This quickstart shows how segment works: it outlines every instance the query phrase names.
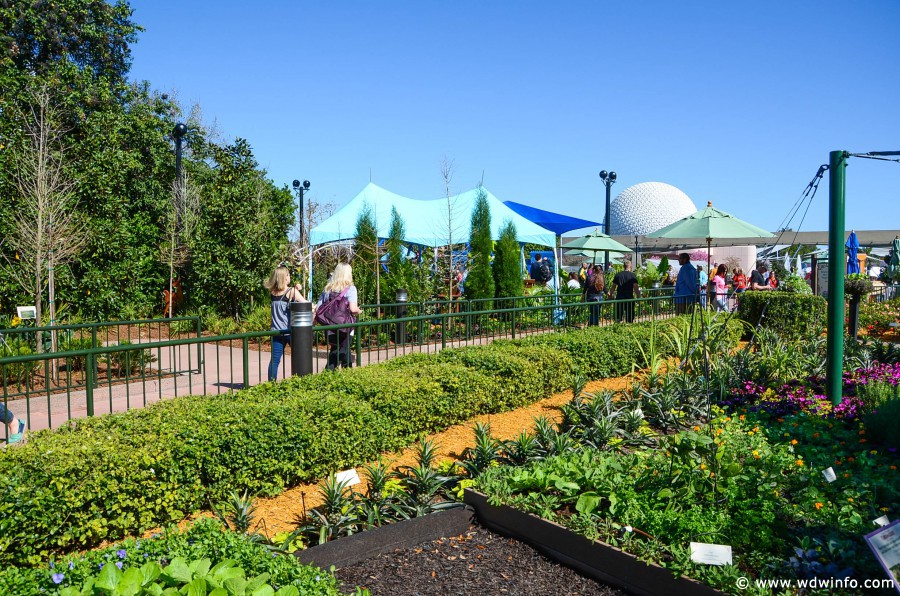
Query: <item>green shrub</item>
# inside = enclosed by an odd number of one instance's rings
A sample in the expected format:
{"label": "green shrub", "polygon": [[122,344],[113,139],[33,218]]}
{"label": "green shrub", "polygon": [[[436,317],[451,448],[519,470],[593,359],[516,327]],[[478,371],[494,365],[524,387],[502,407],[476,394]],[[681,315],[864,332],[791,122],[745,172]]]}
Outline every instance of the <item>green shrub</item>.
{"label": "green shrub", "polygon": [[[296,587],[301,594],[315,594],[332,595],[339,594],[336,581],[331,574],[314,567],[299,563],[296,558],[289,556],[273,556],[270,550],[245,535],[224,530],[219,520],[201,519],[182,533],[176,529],[149,539],[131,539],[97,550],[89,551],[83,554],[56,559],[51,567],[45,563],[40,568],[7,567],[0,572],[0,594],[30,594],[51,593],[69,586],[81,586],[89,578],[98,573],[101,564],[115,567],[117,562],[122,564],[123,571],[133,567],[139,568],[150,560],[164,566],[177,557],[192,560],[208,558],[213,565],[225,560],[232,560],[250,577],[266,574],[271,585]],[[62,574],[60,584],[53,582],[53,574]]]}
{"label": "green shrub", "polygon": [[[900,448],[900,395],[898,395],[897,386],[883,391],[882,395],[877,397],[882,400],[875,406],[875,411],[865,416],[864,421],[870,439],[883,444],[890,448]],[[893,396],[888,397],[892,392]],[[858,390],[862,389],[861,385]]]}
{"label": "green shrub", "polygon": [[[137,348],[128,350],[107,353],[103,358],[107,365],[108,369],[110,375],[123,376],[127,376],[139,373],[146,370],[151,364],[157,360],[156,356],[152,354],[151,349],[144,349]],[[133,345],[130,340],[124,339],[118,342],[117,346],[124,346]]]}
{"label": "green shrub", "polygon": [[784,337],[795,338],[820,334],[826,320],[826,300],[819,296],[805,295],[788,292],[758,291],[748,291],[741,294],[738,310],[738,317],[753,327],[758,325],[775,331]]}
{"label": "green shrub", "polygon": [[[88,350],[93,348],[93,339],[89,338],[70,338],[60,343],[60,351],[66,352],[73,351]],[[81,371],[85,369],[86,357],[84,356],[67,357],[67,366],[69,371]]]}
{"label": "green shrub", "polygon": [[41,562],[51,553],[94,546],[173,521],[223,499],[234,490],[271,496],[286,488],[375,458],[380,452],[405,446],[424,433],[439,430],[482,413],[498,412],[531,403],[569,385],[569,371],[578,370],[590,379],[627,374],[652,337],[689,323],[687,317],[652,324],[639,324],[536,336],[519,340],[499,341],[487,346],[447,350],[438,355],[408,355],[384,364],[263,384],[234,394],[182,397],[124,413],[73,421],[61,429],[33,433],[25,445],[0,454],[0,534],[0,565]]}

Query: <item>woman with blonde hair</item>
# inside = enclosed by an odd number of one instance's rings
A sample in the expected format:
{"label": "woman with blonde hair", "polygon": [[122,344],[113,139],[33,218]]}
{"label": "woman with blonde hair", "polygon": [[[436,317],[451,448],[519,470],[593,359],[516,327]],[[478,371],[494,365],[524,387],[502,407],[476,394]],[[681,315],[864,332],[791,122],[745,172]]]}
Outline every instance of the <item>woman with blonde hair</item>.
{"label": "woman with blonde hair", "polygon": [[[316,305],[317,313],[328,311],[328,319],[337,322],[347,322],[354,321],[361,310],[358,306],[358,292],[353,282],[351,265],[344,263],[339,263],[335,268]],[[353,364],[349,346],[350,329],[340,329],[336,331],[327,331],[327,339],[330,347],[326,370],[335,370],[338,366],[349,367]],[[321,314],[317,314],[317,321],[321,323],[328,324],[319,318]]]}
{"label": "woman with blonde hair", "polygon": [[298,283],[290,287],[290,273],[287,267],[280,264],[263,284],[270,293],[271,317],[271,330],[280,332],[272,337],[272,346],[271,357],[268,372],[268,381],[276,381],[278,369],[284,352],[285,346],[290,344],[289,320],[290,316],[290,302],[306,302],[302,294],[302,286]]}

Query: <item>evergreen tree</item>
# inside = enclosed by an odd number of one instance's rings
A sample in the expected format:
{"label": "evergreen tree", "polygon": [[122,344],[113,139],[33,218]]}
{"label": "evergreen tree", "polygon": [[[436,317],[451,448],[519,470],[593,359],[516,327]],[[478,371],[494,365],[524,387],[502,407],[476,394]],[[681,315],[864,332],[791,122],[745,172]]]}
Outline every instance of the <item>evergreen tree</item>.
{"label": "evergreen tree", "polygon": [[[485,189],[479,189],[472,215],[471,224],[470,240],[471,252],[465,286],[466,298],[475,299],[493,298],[495,293],[494,280],[490,261],[492,248],[491,229],[491,217]],[[491,303],[480,304],[479,309],[491,309]]]}
{"label": "evergreen tree", "polygon": [[376,300],[376,269],[379,265],[376,261],[376,256],[378,249],[377,229],[374,214],[371,206],[365,205],[358,216],[354,243],[354,253],[352,261],[354,283],[357,287],[359,304],[373,304]]}
{"label": "evergreen tree", "polygon": [[516,237],[516,229],[513,221],[507,220],[501,230],[499,238],[495,246],[495,255],[493,271],[496,288],[496,294],[498,298],[522,296],[524,292],[524,283],[521,269],[519,244]]}

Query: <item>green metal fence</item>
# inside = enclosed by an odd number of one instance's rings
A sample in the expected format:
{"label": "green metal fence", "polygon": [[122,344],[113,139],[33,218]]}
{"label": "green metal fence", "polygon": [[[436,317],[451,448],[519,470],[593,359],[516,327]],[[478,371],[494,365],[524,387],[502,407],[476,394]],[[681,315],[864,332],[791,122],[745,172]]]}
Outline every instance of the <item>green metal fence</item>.
{"label": "green metal fence", "polygon": [[[187,395],[229,392],[267,381],[272,337],[283,333],[275,330],[216,336],[200,336],[198,320],[190,319],[197,330],[190,337],[158,338],[136,344],[113,345],[119,341],[94,341],[83,349],[52,353],[15,355],[0,358],[0,380],[3,388],[2,403],[33,430],[58,427],[69,420],[143,407],[158,400]],[[512,338],[588,326],[594,319],[598,325],[608,325],[620,320],[647,321],[675,316],[671,296],[597,303],[565,302],[543,296],[536,300],[514,298],[489,301],[447,301],[416,307],[410,315],[408,304],[382,305],[382,318],[336,327],[313,327],[313,372],[325,370],[331,364],[360,366],[415,352],[431,353],[449,347],[484,344],[499,338]],[[276,371],[279,379],[290,375],[290,346]],[[97,335],[97,327],[84,326],[90,336]],[[55,383],[42,382],[57,374]],[[387,307],[396,309],[388,315]],[[0,438],[6,437],[5,426]]]}

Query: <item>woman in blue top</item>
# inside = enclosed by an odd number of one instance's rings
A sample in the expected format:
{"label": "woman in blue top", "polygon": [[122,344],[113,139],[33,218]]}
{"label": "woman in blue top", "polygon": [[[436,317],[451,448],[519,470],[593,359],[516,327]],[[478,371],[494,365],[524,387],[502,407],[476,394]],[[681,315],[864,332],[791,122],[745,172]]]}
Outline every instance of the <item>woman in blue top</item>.
{"label": "woman in blue top", "polygon": [[269,279],[263,283],[265,288],[270,291],[271,307],[271,330],[281,332],[272,337],[272,345],[271,358],[268,370],[268,381],[276,380],[279,365],[283,356],[285,345],[290,345],[290,302],[307,302],[302,293],[302,286],[298,283],[290,287],[290,274],[287,267],[279,266],[273,272]]}

